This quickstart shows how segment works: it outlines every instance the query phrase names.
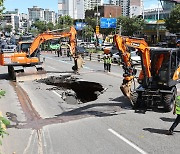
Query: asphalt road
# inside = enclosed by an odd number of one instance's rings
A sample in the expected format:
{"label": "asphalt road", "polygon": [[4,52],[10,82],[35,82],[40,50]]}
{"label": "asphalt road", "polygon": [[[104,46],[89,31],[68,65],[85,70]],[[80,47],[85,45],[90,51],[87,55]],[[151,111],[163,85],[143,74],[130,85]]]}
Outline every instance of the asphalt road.
{"label": "asphalt road", "polygon": [[64,100],[62,96],[65,90],[66,89],[59,89],[54,86],[34,81],[30,81],[20,82],[16,84],[8,80],[7,71],[7,67],[0,67],[0,88],[6,91],[6,95],[0,99],[1,108],[0,109],[3,113],[4,116],[8,116],[11,121],[11,125],[6,131],[10,134],[2,139],[2,146],[0,146],[0,150],[2,154],[12,154],[13,152],[17,154],[104,154],[121,154],[150,153],[157,154],[162,153],[167,154],[171,153],[175,154],[179,154],[180,148],[179,144],[180,130],[180,125],[176,129],[174,136],[167,136],[166,132],[171,125],[175,117],[172,113],[165,113],[160,110],[148,110],[146,113],[136,112],[132,109],[127,99],[122,94],[119,88],[122,82],[122,69],[117,65],[112,65],[112,71],[109,73],[103,71],[103,64],[95,61],[86,61],[84,68],[80,70],[80,75],[76,75],[71,72],[71,68],[73,65],[73,61],[66,57],[57,57],[55,54],[43,53],[42,55],[45,59],[44,66],[48,72],[47,76],[71,75],[79,80],[99,83],[104,87],[104,92],[100,93],[97,99],[93,101],[79,104],[77,100],[73,98],[67,101]]}

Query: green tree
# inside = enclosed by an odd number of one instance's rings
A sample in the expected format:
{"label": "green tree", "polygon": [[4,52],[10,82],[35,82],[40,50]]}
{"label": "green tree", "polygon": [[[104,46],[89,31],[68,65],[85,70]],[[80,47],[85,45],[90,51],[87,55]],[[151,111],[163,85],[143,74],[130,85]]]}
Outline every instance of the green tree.
{"label": "green tree", "polygon": [[179,33],[180,31],[180,4],[177,4],[175,8],[171,11],[170,16],[169,18],[165,20],[165,25],[167,29],[168,29],[170,33]]}
{"label": "green tree", "polygon": [[85,37],[87,41],[91,41],[91,37],[93,36],[94,32],[94,30],[91,25],[88,25],[84,27],[82,32],[84,37]]}
{"label": "green tree", "polygon": [[31,27],[34,27],[38,29],[39,33],[41,33],[47,30],[47,27],[45,22],[43,21],[38,20],[34,22]]}
{"label": "green tree", "polygon": [[4,27],[4,31],[10,33],[11,32],[13,27],[11,26],[13,25],[7,25]]}
{"label": "green tree", "polygon": [[73,19],[68,15],[63,16],[59,17],[58,21],[57,28],[60,28],[69,27],[73,25]]}
{"label": "green tree", "polygon": [[143,19],[142,18],[134,17],[131,18],[123,16],[120,16],[117,21],[117,27],[121,27],[119,26],[123,27],[121,28],[122,32],[121,30],[122,35],[131,36],[132,36],[142,30],[145,24]]}
{"label": "green tree", "polygon": [[0,0],[0,17],[2,13],[5,8],[4,7],[4,0]]}

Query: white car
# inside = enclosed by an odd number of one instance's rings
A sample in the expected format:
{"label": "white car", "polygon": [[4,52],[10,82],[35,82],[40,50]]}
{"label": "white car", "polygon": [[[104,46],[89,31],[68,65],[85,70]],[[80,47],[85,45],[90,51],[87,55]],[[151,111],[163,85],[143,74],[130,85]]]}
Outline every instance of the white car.
{"label": "white car", "polygon": [[17,51],[17,46],[15,45],[6,45],[2,50],[3,53],[12,53],[16,51]]}
{"label": "white car", "polygon": [[120,58],[120,54],[121,53],[117,52],[113,54],[112,57],[112,62],[115,63],[120,63],[121,59]]}
{"label": "white car", "polygon": [[137,55],[137,51],[132,51],[130,52],[131,56],[131,59],[133,64],[140,64],[141,63],[141,59],[140,56]]}

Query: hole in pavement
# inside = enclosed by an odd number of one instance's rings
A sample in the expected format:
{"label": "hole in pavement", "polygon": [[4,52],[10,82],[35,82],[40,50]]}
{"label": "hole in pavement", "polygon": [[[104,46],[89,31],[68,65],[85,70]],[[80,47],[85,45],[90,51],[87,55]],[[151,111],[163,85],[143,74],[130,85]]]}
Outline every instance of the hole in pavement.
{"label": "hole in pavement", "polygon": [[56,86],[58,88],[51,88],[50,90],[60,89],[65,91],[62,93],[62,99],[64,99],[67,103],[71,104],[84,103],[96,100],[101,93],[103,93],[104,88],[103,87],[101,84],[94,82],[82,81],[78,81],[78,78],[75,78],[70,75],[62,75],[64,76],[57,77],[53,76],[43,79],[37,80],[37,82],[46,83],[44,84]]}

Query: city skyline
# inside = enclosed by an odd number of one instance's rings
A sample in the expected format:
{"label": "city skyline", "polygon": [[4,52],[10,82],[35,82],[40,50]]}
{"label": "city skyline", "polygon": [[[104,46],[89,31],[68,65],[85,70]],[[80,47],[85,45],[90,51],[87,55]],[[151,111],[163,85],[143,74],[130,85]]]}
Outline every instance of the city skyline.
{"label": "city skyline", "polygon": [[[29,0],[29,2],[27,3],[22,3],[22,0],[5,0],[4,5],[6,9],[4,10],[7,11],[12,11],[16,9],[19,9],[19,12],[22,13],[28,13],[28,8],[32,8],[33,6],[37,6],[44,9],[48,9],[56,12],[57,14],[58,10],[58,0],[48,1],[50,0]],[[148,1],[150,0],[144,0],[144,9],[148,9],[157,8],[158,6],[158,0],[154,0]],[[108,0],[103,1],[106,3],[107,3]]]}

